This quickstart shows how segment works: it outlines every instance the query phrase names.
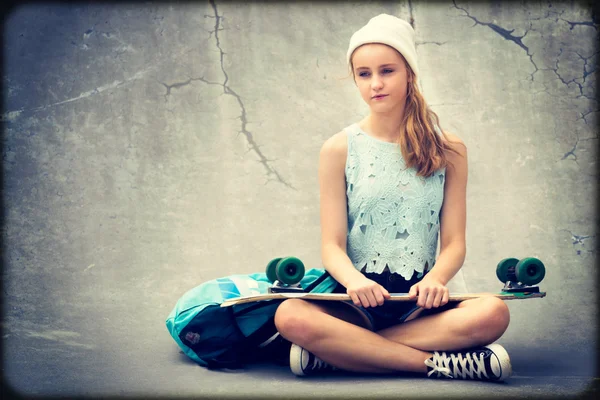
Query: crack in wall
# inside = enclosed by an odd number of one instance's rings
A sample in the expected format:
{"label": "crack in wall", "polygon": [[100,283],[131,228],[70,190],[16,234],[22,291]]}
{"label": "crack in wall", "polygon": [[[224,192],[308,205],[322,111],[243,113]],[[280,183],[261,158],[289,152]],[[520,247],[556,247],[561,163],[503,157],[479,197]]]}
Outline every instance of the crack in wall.
{"label": "crack in wall", "polygon": [[577,162],[578,160],[577,156],[575,153],[575,152],[580,141],[580,139],[578,135],[577,134],[576,142],[572,149],[566,153],[565,153],[561,159],[561,161],[564,160],[570,156],[573,156],[575,162],[579,165]]}
{"label": "crack in wall", "polygon": [[210,32],[215,34],[216,46],[219,50],[220,54],[220,63],[221,69],[225,77],[225,80],[223,84],[224,89],[226,89],[228,80],[228,75],[225,70],[223,60],[224,62],[224,55],[226,54],[221,47],[218,32],[224,29],[219,27],[223,17],[218,15],[217,7],[214,0],[209,0],[215,14],[214,16],[215,20],[215,30]]}
{"label": "crack in wall", "polygon": [[[597,133],[595,136],[582,138],[579,132],[575,130],[575,137],[576,135],[575,143],[570,150],[565,153],[557,162],[559,162],[569,158],[575,162],[580,168],[578,157],[576,153],[578,150],[578,146],[583,142],[594,140],[598,140],[599,136]],[[550,114],[550,118],[547,119],[553,123],[554,140],[558,145],[562,146],[563,142],[559,138],[559,129],[557,121],[554,114],[550,111],[546,111],[544,112]],[[590,114],[599,111],[597,110],[592,110],[585,113],[579,111],[580,117],[575,120],[575,122],[583,119],[587,126],[588,123],[585,117]],[[596,176],[592,174],[592,177],[596,178]]]}
{"label": "crack in wall", "polygon": [[265,156],[256,142],[252,133],[247,128],[248,121],[246,109],[241,97],[230,87],[227,84],[229,78],[224,66],[224,55],[226,54],[222,49],[218,33],[220,30],[224,30],[220,26],[223,16],[218,14],[218,10],[215,0],[210,0],[209,2],[214,12],[214,16],[205,15],[208,17],[215,18],[215,29],[210,33],[214,33],[216,45],[220,53],[220,62],[221,70],[225,78],[224,82],[220,84],[223,88],[225,94],[235,97],[241,110],[241,115],[238,117],[241,122],[241,128],[240,133],[244,134],[250,148],[259,158],[259,162],[263,165],[267,173],[267,177],[272,175],[275,176],[275,180],[292,189],[296,190],[291,184],[286,181],[274,167],[270,165],[270,160]]}
{"label": "crack in wall", "polygon": [[588,59],[584,57],[580,54],[578,52],[574,52],[584,61],[583,69],[583,73],[582,77],[584,84],[586,79],[593,71],[587,71],[587,63]]}
{"label": "crack in wall", "polygon": [[[217,30],[220,31],[222,31],[226,29],[223,27],[219,28],[221,29],[217,28],[212,31],[207,31],[209,32],[209,36],[207,40],[206,38],[206,41],[210,40],[212,38],[212,34],[217,32]],[[209,15],[204,15],[205,18],[212,18],[217,19],[217,17]],[[221,16],[221,19],[223,19],[225,18]],[[219,44],[218,45],[219,47]]]}
{"label": "crack in wall", "polygon": [[598,110],[593,110],[589,111],[586,113],[580,112],[581,116],[578,120],[582,119],[586,125],[590,125],[589,124],[586,118],[587,116],[588,115],[592,113],[599,112],[600,110],[600,109],[596,109]]}
{"label": "crack in wall", "polygon": [[415,45],[417,47],[421,45],[433,44],[439,46],[441,46],[449,42],[446,41],[446,42],[425,41],[423,42],[416,42]]}
{"label": "crack in wall", "polygon": [[581,235],[577,235],[569,231],[571,233],[572,239],[573,240],[572,244],[578,244],[585,245],[584,240],[587,239],[594,237],[595,236],[589,235],[585,236]]}
{"label": "crack in wall", "polygon": [[28,109],[23,108],[23,109],[5,112],[0,117],[0,121],[14,122],[22,113],[27,112],[35,113],[55,106],[66,104],[100,94],[104,91],[117,88],[141,78],[149,71],[154,68],[152,67],[145,70],[139,71],[130,77],[122,81],[114,81],[109,84],[94,88],[88,91],[82,93],[78,96],[54,103],[49,104]]}
{"label": "crack in wall", "polygon": [[[584,84],[586,80],[587,76],[595,72],[595,68],[589,72],[587,69],[587,65],[588,59],[599,53],[597,52],[586,58],[577,52],[574,52],[584,61],[583,70],[583,74],[581,78],[577,77],[570,80],[571,81],[567,81],[558,73],[559,67],[560,57],[563,52],[563,48],[559,48],[560,51],[557,57],[554,68],[550,68],[544,69],[553,71],[558,78],[562,83],[568,87],[572,83],[576,84],[579,89],[579,95],[574,98],[584,97],[590,100],[595,100],[594,98],[584,94],[583,92],[584,88]],[[578,79],[582,79],[583,83],[576,80]]]}
{"label": "crack in wall", "polygon": [[207,84],[215,85],[219,86],[223,86],[222,84],[205,80],[203,76],[199,78],[187,78],[189,79],[183,82],[177,82],[170,85],[167,84],[161,81],[156,80],[158,81],[157,82],[162,85],[166,88],[166,92],[164,96],[165,98],[165,102],[167,102],[168,98],[171,94],[172,89],[178,89],[182,87],[188,86],[190,84],[195,81],[201,81]]}
{"label": "crack in wall", "polygon": [[587,70],[588,62],[589,59],[597,55],[600,51],[598,51],[587,57],[582,56],[579,52],[575,52],[580,58],[580,59],[584,60],[583,73],[583,82],[585,83],[586,78],[593,73],[596,72],[596,65],[594,64],[592,65],[593,69],[589,71]]}
{"label": "crack in wall", "polygon": [[548,96],[556,98],[556,97],[554,94],[550,93],[549,89],[546,83],[542,81],[538,81],[538,83],[542,85],[544,88],[543,90],[535,91],[537,92],[532,92],[532,96],[533,94],[534,96],[538,94],[543,93],[547,94]]}
{"label": "crack in wall", "polygon": [[171,94],[171,90],[175,88],[176,89],[189,85],[192,81],[192,79],[191,78],[184,82],[177,82],[173,84],[169,85],[163,82],[159,81],[156,81],[165,87],[166,88],[166,92],[164,96],[166,103],[168,100],[168,96],[172,95]]}
{"label": "crack in wall", "polygon": [[175,89],[189,85],[192,81],[192,80],[190,77],[187,81],[183,82],[177,82],[170,85],[164,83],[159,81],[159,83],[163,85],[167,90],[165,97],[170,95],[173,88],[175,88]]}
{"label": "crack in wall", "polygon": [[[572,243],[573,246],[582,245],[580,246],[585,247],[585,245],[584,241],[588,239],[591,239],[596,237],[596,235],[579,235],[575,234],[571,231],[566,229],[562,229],[562,230],[567,232],[571,235]],[[595,252],[594,248],[593,250],[586,250],[587,253],[591,253],[594,254]],[[578,249],[577,250],[577,255],[581,255],[582,251]]]}
{"label": "crack in wall", "polygon": [[[576,164],[579,165],[577,156],[575,153],[580,142],[582,142],[592,140],[597,140],[599,136],[593,137],[583,138],[583,139],[579,137],[579,134],[577,134],[576,141],[575,145],[573,147],[569,152],[565,153],[563,157],[562,156],[561,161],[564,160],[570,156],[573,156],[573,158]],[[580,118],[578,119],[582,119],[584,118]]]}
{"label": "crack in wall", "polygon": [[465,16],[473,20],[476,23],[473,26],[479,25],[486,26],[491,29],[497,33],[505,39],[515,43],[525,51],[535,69],[535,70],[530,76],[533,82],[533,75],[538,72],[539,69],[533,59],[533,54],[530,52],[528,47],[523,43],[521,39],[524,38],[531,29],[531,24],[529,29],[525,32],[523,36],[518,36],[512,35],[513,30],[508,30],[497,25],[492,23],[482,22],[476,18],[470,15],[467,10],[457,5],[455,0],[453,0],[454,8],[461,10],[466,14]]}
{"label": "crack in wall", "polygon": [[574,83],[579,85],[580,91],[582,94],[582,87],[579,83],[574,80],[578,78],[574,78],[568,82],[564,80],[564,78],[560,75],[558,71],[559,67],[560,57],[563,53],[563,49],[561,48],[558,50],[560,51],[557,57],[554,68],[550,68],[550,70],[552,70],[562,83],[568,87],[570,83]]}
{"label": "crack in wall", "polygon": [[412,0],[409,0],[408,3],[409,12],[410,18],[409,22],[412,28],[415,29],[414,22],[415,22],[414,17],[413,9]]}
{"label": "crack in wall", "polygon": [[573,30],[575,26],[579,25],[584,26],[590,26],[594,28],[597,32],[598,28],[597,26],[598,24],[594,20],[592,21],[572,22],[562,18],[560,18],[562,21],[567,22],[570,26],[570,30]]}

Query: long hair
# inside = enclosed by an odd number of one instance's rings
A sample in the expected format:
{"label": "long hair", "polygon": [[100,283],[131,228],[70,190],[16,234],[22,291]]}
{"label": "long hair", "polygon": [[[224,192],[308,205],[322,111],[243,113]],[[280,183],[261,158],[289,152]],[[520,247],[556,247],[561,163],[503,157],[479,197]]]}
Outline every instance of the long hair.
{"label": "long hair", "polygon": [[[399,136],[399,143],[403,158],[408,167],[414,167],[417,171],[417,176],[430,177],[435,171],[447,166],[449,162],[445,151],[451,151],[458,154],[458,152],[448,144],[448,137],[440,126],[438,115],[429,107],[419,90],[415,76],[406,62],[409,81],[407,88],[407,96],[402,125],[405,129]],[[440,133],[436,132],[435,127],[439,127]]]}
{"label": "long hair", "polygon": [[[451,164],[448,160],[446,151],[458,152],[448,144],[448,137],[440,126],[438,116],[427,104],[418,87],[416,76],[402,55],[398,53],[402,58],[406,67],[408,76],[407,95],[402,124],[404,129],[399,136],[399,144],[401,152],[407,167],[415,167],[418,176],[427,177],[431,176],[434,172]],[[350,66],[352,76],[356,84],[356,80],[353,70],[352,60]],[[440,133],[436,132],[435,127],[439,127]]]}

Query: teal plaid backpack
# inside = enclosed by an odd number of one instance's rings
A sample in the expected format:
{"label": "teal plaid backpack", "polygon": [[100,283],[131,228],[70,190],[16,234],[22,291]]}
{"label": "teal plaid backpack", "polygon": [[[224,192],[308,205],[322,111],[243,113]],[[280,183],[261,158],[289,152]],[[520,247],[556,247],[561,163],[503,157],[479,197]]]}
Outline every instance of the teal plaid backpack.
{"label": "teal plaid backpack", "polygon": [[[266,294],[271,284],[265,272],[246,275],[234,275],[205,282],[185,293],[178,301],[166,320],[167,329],[175,341],[186,355],[199,364],[210,369],[231,369],[240,368],[253,361],[270,360],[284,362],[289,352],[290,343],[281,337],[277,331],[274,322],[275,311],[282,300],[276,300],[242,304],[223,308],[219,305],[227,299],[256,294]],[[309,269],[300,282],[300,286],[307,292],[320,293],[331,293],[338,284],[324,269]]]}

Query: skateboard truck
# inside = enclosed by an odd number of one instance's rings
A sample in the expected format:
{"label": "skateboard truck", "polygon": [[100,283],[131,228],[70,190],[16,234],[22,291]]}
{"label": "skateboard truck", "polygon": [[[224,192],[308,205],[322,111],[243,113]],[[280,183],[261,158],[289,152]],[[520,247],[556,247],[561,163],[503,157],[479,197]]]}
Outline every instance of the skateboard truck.
{"label": "skateboard truck", "polygon": [[522,283],[518,282],[506,281],[504,286],[502,290],[504,292],[523,292],[536,293],[540,291],[539,286],[535,285],[526,285]]}
{"label": "skateboard truck", "polygon": [[266,274],[269,281],[273,282],[272,286],[268,289],[269,293],[302,292],[304,291],[300,284],[305,272],[304,264],[298,258],[292,257],[286,257],[284,258],[275,258],[268,263],[266,270]]}
{"label": "skateboard truck", "polygon": [[540,291],[538,284],[545,277],[545,266],[539,259],[530,257],[519,260],[515,258],[505,258],[499,263],[496,269],[496,273],[499,280],[505,284],[502,292],[515,293],[539,293]]}
{"label": "skateboard truck", "polygon": [[276,280],[271,287],[268,288],[268,292],[271,293],[279,293],[300,292],[304,292],[304,290],[299,284],[289,285],[281,283],[279,280]]}

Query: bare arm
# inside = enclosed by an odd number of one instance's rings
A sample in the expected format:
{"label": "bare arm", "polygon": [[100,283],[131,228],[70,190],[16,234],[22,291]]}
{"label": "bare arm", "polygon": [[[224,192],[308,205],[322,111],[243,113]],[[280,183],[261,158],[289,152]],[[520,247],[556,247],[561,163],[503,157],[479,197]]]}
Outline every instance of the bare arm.
{"label": "bare arm", "polygon": [[463,142],[455,135],[447,134],[453,147],[459,154],[448,152],[449,165],[446,169],[446,177],[444,191],[444,200],[440,214],[440,253],[433,268],[427,274],[420,283],[414,285],[409,293],[415,295],[419,294],[418,305],[428,308],[446,304],[449,294],[446,285],[462,266],[466,255],[466,193],[468,170],[467,149]]}
{"label": "bare arm", "polygon": [[320,151],[319,171],[321,239],[322,259],[326,270],[339,282],[346,287],[350,278],[360,272],[355,269],[346,252],[347,219],[345,173],[345,168],[347,145],[344,141],[343,131],[327,140]]}
{"label": "bare arm", "polygon": [[347,208],[345,170],[347,147],[347,141],[345,132],[340,132],[326,141],[320,152],[319,173],[320,196],[322,261],[327,271],[347,289],[347,293],[351,296],[355,304],[362,305],[366,307],[380,305],[389,294],[384,288],[373,281],[368,279],[354,267],[346,252],[347,230]]}
{"label": "bare arm", "polygon": [[454,148],[460,154],[449,153],[448,158],[452,165],[448,165],[446,172],[446,180],[444,192],[444,201],[440,214],[440,253],[432,270],[428,273],[446,285],[462,267],[466,254],[466,192],[468,173],[467,149],[464,143],[454,135],[448,134]]}

